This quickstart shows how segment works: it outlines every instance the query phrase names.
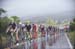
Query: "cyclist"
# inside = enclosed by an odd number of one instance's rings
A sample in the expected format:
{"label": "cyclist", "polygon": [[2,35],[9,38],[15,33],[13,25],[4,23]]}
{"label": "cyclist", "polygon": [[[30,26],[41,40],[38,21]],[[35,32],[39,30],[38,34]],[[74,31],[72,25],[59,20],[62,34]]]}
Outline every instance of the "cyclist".
{"label": "cyclist", "polygon": [[33,32],[33,37],[34,39],[37,38],[38,34],[38,28],[37,24],[33,24],[32,30]]}
{"label": "cyclist", "polygon": [[52,26],[48,26],[47,31],[47,35],[50,36],[52,34],[51,29],[52,31]]}
{"label": "cyclist", "polygon": [[26,24],[25,26],[26,30],[26,35],[28,39],[32,37],[30,37],[31,35],[31,31],[30,33],[31,29],[31,25],[27,23]]}
{"label": "cyclist", "polygon": [[43,23],[41,26],[40,24],[40,29],[42,30],[40,30],[42,34],[40,35],[43,37],[45,37],[46,32],[45,31],[45,27]]}
{"label": "cyclist", "polygon": [[26,39],[25,35],[27,34],[25,34],[26,32],[25,24],[22,24],[22,29],[21,27],[23,35],[22,38],[22,40]]}
{"label": "cyclist", "polygon": [[46,30],[44,29],[46,29],[44,24],[42,24],[40,25],[41,37],[41,49],[45,49],[46,47],[45,48],[46,44],[46,37],[45,39],[46,35]]}
{"label": "cyclist", "polygon": [[6,33],[10,36],[11,36],[12,40],[14,40],[14,33],[15,35],[16,42],[17,44],[19,39],[18,36],[17,24],[15,22],[11,22],[8,26],[7,31],[6,29]]}
{"label": "cyclist", "polygon": [[20,40],[24,40],[25,38],[25,24],[21,22],[19,22],[18,27],[19,32],[19,36]]}

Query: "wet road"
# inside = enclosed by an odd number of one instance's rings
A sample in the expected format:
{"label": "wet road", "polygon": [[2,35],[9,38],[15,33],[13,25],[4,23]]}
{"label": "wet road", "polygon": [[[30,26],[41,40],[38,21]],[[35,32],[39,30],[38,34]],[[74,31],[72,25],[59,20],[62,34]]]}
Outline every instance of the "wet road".
{"label": "wet road", "polygon": [[71,45],[70,41],[66,40],[68,39],[66,33],[60,33],[60,35],[58,39],[52,46],[48,46],[48,45],[47,43],[47,48],[45,49],[72,49],[72,45]]}
{"label": "wet road", "polygon": [[29,41],[25,42],[21,45],[19,45],[15,48],[12,49],[72,49],[66,37],[67,36],[66,33],[62,32],[63,33],[58,34],[55,39],[52,37],[48,37],[46,34],[46,37],[40,37],[37,39],[32,40],[31,42]]}

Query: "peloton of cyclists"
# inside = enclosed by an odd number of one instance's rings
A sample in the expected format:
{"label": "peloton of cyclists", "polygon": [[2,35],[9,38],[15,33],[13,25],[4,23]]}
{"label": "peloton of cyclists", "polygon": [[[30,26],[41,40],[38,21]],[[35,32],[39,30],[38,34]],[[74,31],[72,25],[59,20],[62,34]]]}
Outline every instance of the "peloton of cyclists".
{"label": "peloton of cyclists", "polygon": [[[27,23],[25,24],[21,22],[18,24],[16,22],[11,22],[8,27],[6,32],[7,32],[7,34],[9,34],[11,36],[11,35],[14,36],[15,33],[16,43],[18,43],[20,39],[19,39],[19,36],[23,37],[21,38],[23,40],[25,39],[27,40],[27,37],[29,39],[30,38],[30,39],[33,38],[34,39],[38,37],[38,28],[40,31],[41,32],[41,37],[45,37],[45,35],[47,30],[47,33],[48,35],[55,34],[56,31],[55,30],[56,28],[51,26],[48,26],[48,28],[46,28],[44,24],[42,24],[38,27],[38,25],[36,24],[31,25],[31,24]],[[19,33],[22,35],[19,35]],[[33,32],[32,34],[31,32]],[[48,29],[46,30],[46,29]],[[29,36],[31,36],[29,37]],[[21,32],[20,32],[21,31]],[[33,36],[33,37],[32,37]]]}

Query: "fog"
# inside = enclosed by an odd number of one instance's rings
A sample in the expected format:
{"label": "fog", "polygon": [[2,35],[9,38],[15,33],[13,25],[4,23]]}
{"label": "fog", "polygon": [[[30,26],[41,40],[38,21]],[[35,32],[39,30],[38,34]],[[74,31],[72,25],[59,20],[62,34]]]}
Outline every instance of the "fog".
{"label": "fog", "polygon": [[[7,15],[10,16],[16,15],[16,16],[28,18],[32,17],[45,16],[56,16],[54,17],[60,16],[64,17],[67,16],[75,16],[74,12],[75,14],[75,0],[0,0],[0,7],[5,9],[7,11]],[[64,15],[62,14],[65,13]],[[63,15],[64,16],[62,16],[62,15]]]}

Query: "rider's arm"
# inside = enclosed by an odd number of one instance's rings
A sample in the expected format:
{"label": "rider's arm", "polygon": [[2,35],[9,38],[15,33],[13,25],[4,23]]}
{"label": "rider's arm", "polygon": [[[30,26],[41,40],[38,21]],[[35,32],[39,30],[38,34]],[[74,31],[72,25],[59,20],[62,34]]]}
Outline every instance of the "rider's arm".
{"label": "rider's arm", "polygon": [[16,34],[16,39],[18,42],[19,38],[18,35],[19,29],[17,27]]}

